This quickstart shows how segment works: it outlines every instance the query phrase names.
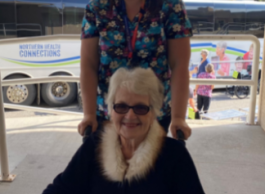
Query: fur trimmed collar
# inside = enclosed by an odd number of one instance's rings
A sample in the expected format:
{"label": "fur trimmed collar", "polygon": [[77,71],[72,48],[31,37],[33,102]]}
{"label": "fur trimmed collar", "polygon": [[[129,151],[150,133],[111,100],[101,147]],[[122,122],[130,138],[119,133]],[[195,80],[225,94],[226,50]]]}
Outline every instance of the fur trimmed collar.
{"label": "fur trimmed collar", "polygon": [[121,146],[118,134],[117,133],[113,124],[109,123],[105,125],[103,130],[100,146],[99,144],[100,152],[100,162],[104,175],[108,180],[121,182],[125,180],[129,181],[142,179],[147,176],[147,175],[154,166],[158,156],[160,152],[164,141],[164,137],[166,136],[165,132],[161,126],[159,125],[157,121],[154,121],[144,141],[140,144],[130,160],[126,161],[123,156],[121,149]]}

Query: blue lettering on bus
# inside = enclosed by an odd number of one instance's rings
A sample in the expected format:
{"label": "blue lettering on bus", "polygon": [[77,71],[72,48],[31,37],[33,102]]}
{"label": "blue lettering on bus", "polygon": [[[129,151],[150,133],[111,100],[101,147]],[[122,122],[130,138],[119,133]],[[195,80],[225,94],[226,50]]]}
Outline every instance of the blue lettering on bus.
{"label": "blue lettering on bus", "polygon": [[36,57],[36,51],[32,51],[32,56],[35,57]]}
{"label": "blue lettering on bus", "polygon": [[20,57],[60,57],[61,55],[61,45],[59,44],[22,44],[20,45],[19,46],[19,53]]}
{"label": "blue lettering on bus", "polygon": [[18,53],[20,53],[20,57],[23,57],[23,51],[22,50]]}

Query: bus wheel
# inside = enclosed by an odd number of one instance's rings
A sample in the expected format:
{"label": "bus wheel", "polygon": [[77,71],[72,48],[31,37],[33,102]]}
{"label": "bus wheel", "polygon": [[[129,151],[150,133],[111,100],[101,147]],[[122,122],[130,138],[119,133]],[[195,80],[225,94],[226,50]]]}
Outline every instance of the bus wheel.
{"label": "bus wheel", "polygon": [[[3,87],[3,98],[5,103],[12,103],[22,105],[30,105],[33,103],[36,98],[37,92],[36,86],[34,85],[25,85],[17,84],[15,85]],[[25,76],[21,75],[13,75],[11,76],[10,76],[6,79],[11,79],[26,78]]]}
{"label": "bus wheel", "polygon": [[57,107],[62,106],[66,106],[73,102],[76,98],[77,91],[77,87],[76,83],[60,82],[54,82],[56,83],[51,83],[43,84],[41,90],[41,94],[44,101],[50,106]]}

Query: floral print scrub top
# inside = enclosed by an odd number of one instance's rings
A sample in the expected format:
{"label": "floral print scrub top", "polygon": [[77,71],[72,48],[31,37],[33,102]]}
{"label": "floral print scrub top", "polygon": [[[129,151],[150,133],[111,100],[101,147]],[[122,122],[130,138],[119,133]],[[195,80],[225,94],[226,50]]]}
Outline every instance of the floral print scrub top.
{"label": "floral print scrub top", "polygon": [[[155,73],[164,85],[165,92],[164,93],[165,97],[159,120],[166,116],[170,115],[171,94],[170,89],[170,82],[169,65],[167,59],[167,39],[174,39],[192,36],[192,28],[182,1],[180,0],[164,0],[160,12],[156,15],[152,15],[146,10],[139,24],[133,57],[137,65],[143,68],[152,68]],[[116,0],[111,9],[109,0],[91,0],[86,7],[86,12],[82,24],[82,32],[81,37],[82,39],[95,37],[99,37],[99,46],[100,62],[98,72],[98,91],[97,102],[98,106],[97,113],[98,116],[104,116],[108,119],[107,106],[104,101],[108,90],[108,86],[110,78],[115,71],[121,67],[129,68],[128,61],[128,49],[126,40],[125,27],[123,19],[123,13],[120,0]],[[138,22],[138,15],[131,21],[129,21],[129,27],[132,34]],[[146,0],[146,4],[151,0]]]}

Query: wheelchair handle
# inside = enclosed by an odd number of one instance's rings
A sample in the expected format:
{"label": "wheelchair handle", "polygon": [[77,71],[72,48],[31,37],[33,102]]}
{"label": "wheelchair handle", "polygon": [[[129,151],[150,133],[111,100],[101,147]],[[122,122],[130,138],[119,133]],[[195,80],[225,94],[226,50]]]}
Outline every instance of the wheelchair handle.
{"label": "wheelchair handle", "polygon": [[179,141],[184,144],[185,147],[185,139],[184,134],[182,130],[178,129],[176,133],[177,133],[177,135],[178,141]]}
{"label": "wheelchair handle", "polygon": [[87,138],[92,134],[92,126],[88,126],[85,128],[85,132],[83,138],[83,144]]}

